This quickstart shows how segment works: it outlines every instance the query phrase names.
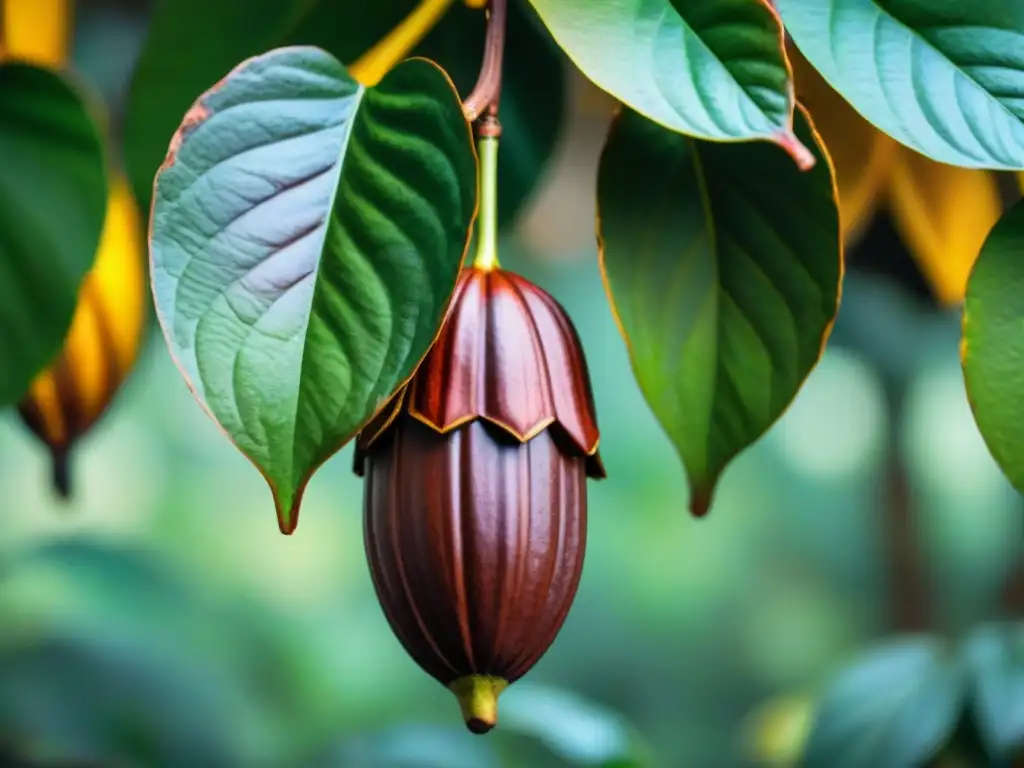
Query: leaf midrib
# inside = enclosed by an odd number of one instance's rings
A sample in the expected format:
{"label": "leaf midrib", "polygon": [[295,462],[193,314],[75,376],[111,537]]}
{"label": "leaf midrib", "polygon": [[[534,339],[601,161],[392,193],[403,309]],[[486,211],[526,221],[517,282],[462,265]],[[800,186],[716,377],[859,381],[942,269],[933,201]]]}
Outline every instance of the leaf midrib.
{"label": "leaf midrib", "polygon": [[[725,71],[728,77],[738,89],[748,103],[771,124],[775,124],[768,113],[755,101],[748,91],[740,82],[718,54],[713,51],[703,38],[670,0],[664,0],[668,11],[675,13],[686,30],[689,30],[702,47]],[[792,129],[792,117],[795,100],[795,96],[791,93],[786,95],[787,106],[784,124],[776,128],[784,133]],[[780,63],[786,71],[791,84],[793,75],[791,68],[787,68],[786,64],[785,55],[780,47]],[[700,90],[696,88],[696,94],[711,116],[711,110],[707,108],[707,101]],[[764,9],[771,15],[777,26],[781,23],[771,10]],[[720,123],[714,119],[715,124],[725,132]],[[674,107],[673,111],[679,114]]]}
{"label": "leaf midrib", "polygon": [[[296,476],[295,469],[297,459],[296,454],[297,443],[296,436],[299,417],[299,408],[303,395],[302,383],[305,370],[305,359],[309,341],[308,331],[318,291],[320,276],[320,266],[329,232],[345,166],[347,151],[355,123],[360,118],[360,109],[367,90],[361,83],[357,83],[357,89],[352,98],[354,103],[349,112],[351,118],[344,122],[345,127],[338,153],[336,181],[326,209],[319,254],[315,270],[314,286],[310,301],[310,309],[306,316],[302,331],[303,342],[298,364],[298,385],[291,422],[291,437],[290,464],[288,474],[293,486],[289,491],[289,507],[294,503],[295,491],[305,478]],[[307,476],[316,468],[307,471]]]}

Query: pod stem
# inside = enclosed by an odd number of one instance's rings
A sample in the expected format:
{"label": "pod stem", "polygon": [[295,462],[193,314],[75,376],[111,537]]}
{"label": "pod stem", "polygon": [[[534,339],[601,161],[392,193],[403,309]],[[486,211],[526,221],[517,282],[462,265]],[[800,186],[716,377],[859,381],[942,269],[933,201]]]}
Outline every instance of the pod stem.
{"label": "pod stem", "polygon": [[479,229],[473,266],[478,269],[489,271],[500,267],[498,256],[497,193],[497,156],[500,130],[500,126],[493,132],[493,124],[497,124],[497,118],[486,114],[478,123],[477,140],[480,168],[480,203],[478,221]]}
{"label": "pod stem", "polygon": [[503,678],[486,675],[469,675],[457,679],[449,685],[449,689],[456,695],[467,727],[474,734],[485,734],[493,728],[497,721],[497,700],[509,683]]}

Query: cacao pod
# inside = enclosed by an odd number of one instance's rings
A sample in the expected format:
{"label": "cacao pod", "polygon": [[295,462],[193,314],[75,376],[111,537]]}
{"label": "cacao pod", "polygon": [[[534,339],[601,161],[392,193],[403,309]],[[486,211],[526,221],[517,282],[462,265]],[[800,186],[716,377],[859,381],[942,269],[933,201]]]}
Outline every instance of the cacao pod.
{"label": "cacao pod", "polygon": [[481,734],[496,723],[498,693],[532,668],[553,642],[567,615],[581,577],[586,539],[587,479],[606,475],[598,453],[599,436],[588,370],[576,330],[561,306],[547,292],[512,272],[471,267],[463,271],[440,335],[413,378],[363,430],[356,441],[355,472],[365,477],[364,526],[366,552],[376,593],[392,630],[418,666],[457,694],[468,728]]}

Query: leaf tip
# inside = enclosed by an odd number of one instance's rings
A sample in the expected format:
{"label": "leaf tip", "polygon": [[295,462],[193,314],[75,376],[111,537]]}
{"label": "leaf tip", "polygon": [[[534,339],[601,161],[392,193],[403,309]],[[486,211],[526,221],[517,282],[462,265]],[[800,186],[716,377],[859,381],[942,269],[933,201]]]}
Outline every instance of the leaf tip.
{"label": "leaf tip", "polygon": [[710,510],[713,499],[715,487],[714,481],[709,481],[701,485],[694,486],[691,492],[689,508],[692,516],[699,519],[704,518]]}
{"label": "leaf tip", "polygon": [[813,152],[802,143],[792,131],[787,131],[782,133],[776,134],[775,141],[781,148],[789,154],[801,171],[805,172],[811,170],[816,164],[817,160]]}
{"label": "leaf tip", "polygon": [[277,519],[280,533],[286,536],[291,536],[297,528],[301,503],[304,489],[304,485],[295,491],[290,500],[281,497],[276,488],[271,483],[271,489],[273,494]]}

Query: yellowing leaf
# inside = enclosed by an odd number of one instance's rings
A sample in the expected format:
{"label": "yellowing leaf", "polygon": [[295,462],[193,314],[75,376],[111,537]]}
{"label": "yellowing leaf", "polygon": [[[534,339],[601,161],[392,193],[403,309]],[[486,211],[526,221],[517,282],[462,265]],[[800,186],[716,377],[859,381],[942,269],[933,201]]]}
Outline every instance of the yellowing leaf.
{"label": "yellowing leaf", "polygon": [[67,495],[67,452],[73,442],[88,430],[104,412],[135,362],[143,336],[146,294],[143,260],[145,252],[140,215],[125,178],[115,174],[111,179],[106,218],[95,264],[84,282],[70,330],[62,350],[53,363],[34,380],[20,410],[23,420],[53,452],[55,483],[62,494]]}
{"label": "yellowing leaf", "polygon": [[874,212],[879,198],[885,187],[886,178],[899,145],[862,118],[814,69],[793,45],[789,45],[786,51],[792,65],[797,98],[808,110],[833,162],[839,195],[841,228],[845,240],[856,234]]}
{"label": "yellowing leaf", "polygon": [[0,3],[0,28],[3,32],[3,55],[12,59],[17,59],[44,66],[59,67],[67,60],[71,17],[69,0],[6,0]]}
{"label": "yellowing leaf", "polygon": [[969,274],[985,239],[1003,211],[996,179],[991,172],[941,164],[902,146],[897,154],[889,180],[888,202],[896,228],[940,302],[949,306],[963,300]]}

